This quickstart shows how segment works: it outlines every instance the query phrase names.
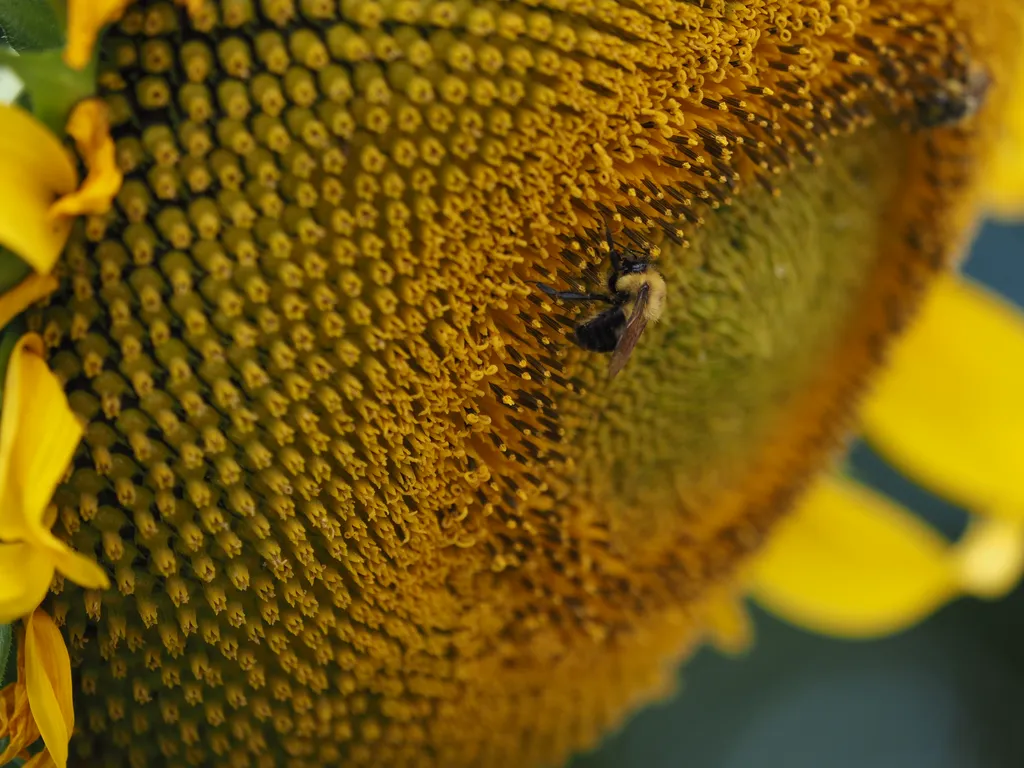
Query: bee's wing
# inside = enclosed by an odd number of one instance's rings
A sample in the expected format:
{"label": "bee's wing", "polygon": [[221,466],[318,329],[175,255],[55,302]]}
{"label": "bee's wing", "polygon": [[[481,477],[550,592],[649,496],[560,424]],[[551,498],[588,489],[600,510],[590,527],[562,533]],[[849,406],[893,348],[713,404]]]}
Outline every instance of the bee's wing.
{"label": "bee's wing", "polygon": [[624,368],[647,324],[647,315],[646,310],[649,299],[650,289],[649,285],[645,284],[640,287],[631,312],[613,353],[609,367],[609,379],[613,378]]}

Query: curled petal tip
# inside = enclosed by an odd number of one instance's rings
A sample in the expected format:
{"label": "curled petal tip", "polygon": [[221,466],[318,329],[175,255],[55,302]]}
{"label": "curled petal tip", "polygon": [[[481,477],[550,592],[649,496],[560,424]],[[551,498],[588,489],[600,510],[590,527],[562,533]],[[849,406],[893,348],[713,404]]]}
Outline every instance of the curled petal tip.
{"label": "curled petal tip", "polygon": [[991,599],[1003,596],[1019,582],[1024,566],[1024,525],[1018,522],[995,518],[980,520],[971,526],[957,545],[954,564],[959,575],[964,591],[976,596]]}
{"label": "curled petal tip", "polygon": [[88,99],[76,105],[69,118],[67,129],[69,135],[73,137],[79,152],[88,169],[87,177],[78,189],[58,199],[50,208],[50,216],[56,218],[90,214],[102,214],[109,211],[114,197],[120,189],[123,177],[115,159],[115,146],[109,132],[108,110],[104,102],[98,99]]}
{"label": "curled petal tip", "polygon": [[95,45],[102,29],[120,18],[132,0],[67,0],[67,42],[63,56],[64,62],[72,69],[83,70],[92,59]]}

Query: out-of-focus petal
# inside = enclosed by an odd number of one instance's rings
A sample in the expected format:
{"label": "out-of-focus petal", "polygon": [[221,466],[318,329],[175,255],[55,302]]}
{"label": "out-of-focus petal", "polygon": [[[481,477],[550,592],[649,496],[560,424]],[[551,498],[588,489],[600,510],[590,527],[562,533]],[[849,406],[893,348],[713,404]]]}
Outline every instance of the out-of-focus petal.
{"label": "out-of-focus petal", "polygon": [[3,393],[3,408],[0,414],[0,539],[8,541],[23,539],[31,540],[42,525],[43,515],[81,437],[82,428],[69,406],[61,384],[50,370],[43,357],[43,340],[36,334],[27,334],[20,339],[11,355]]}
{"label": "out-of-focus petal", "polygon": [[973,511],[1024,521],[1024,401],[1024,321],[1019,312],[986,290],[961,278],[951,276],[939,280],[915,325],[896,346],[890,364],[864,405],[862,419],[866,438],[894,465],[928,489]]}
{"label": "out-of-focus petal", "polygon": [[67,42],[64,53],[64,62],[73,69],[80,70],[86,67],[92,59],[93,51],[99,34],[104,27],[118,20],[133,0],[67,0]]}
{"label": "out-of-focus petal", "polygon": [[[44,518],[57,484],[69,463],[82,434],[81,426],[69,406],[61,384],[44,361],[42,339],[36,334],[28,334],[19,339],[11,355],[3,393],[3,407],[0,411],[0,541],[21,543],[32,548],[31,557],[34,568],[16,568],[4,571],[10,598],[10,611],[17,610],[23,613],[27,596],[36,594],[42,578],[49,584],[54,567],[80,585],[91,588],[107,588],[110,582],[103,570],[90,559],[74,551],[52,534]],[[41,563],[44,558],[49,561],[49,570]],[[6,550],[14,557],[16,550]]]}
{"label": "out-of-focus petal", "polygon": [[709,641],[719,652],[731,655],[736,655],[746,652],[753,643],[754,633],[753,624],[741,598],[729,591],[715,596],[707,604],[704,618],[707,628]]}
{"label": "out-of-focus petal", "polygon": [[56,764],[53,759],[48,750],[45,750],[31,757],[21,768],[55,768]]}
{"label": "out-of-focus petal", "polygon": [[68,153],[57,138],[40,122],[23,110],[13,106],[0,105],[0,165],[4,170],[0,185],[0,242],[32,266],[37,272],[45,274],[51,271],[70,233],[71,221],[65,217],[54,218],[50,214],[51,206],[57,198],[74,190],[77,182],[76,173]]}
{"label": "out-of-focus petal", "polygon": [[995,519],[981,519],[974,521],[957,544],[954,553],[954,565],[957,569],[958,577],[964,591],[976,596],[992,599],[1003,596],[1015,587],[1024,571],[1024,524],[1014,521]]}
{"label": "out-of-focus petal", "polygon": [[1013,76],[1013,96],[1008,100],[1006,111],[1000,123],[996,147],[985,177],[985,192],[989,211],[995,215],[1010,218],[1019,218],[1024,215],[1024,91],[1024,48],[1018,48],[1016,72]]}
{"label": "out-of-focus petal", "polygon": [[36,722],[45,745],[55,764],[61,768],[67,765],[68,746],[74,723],[70,662],[68,652],[59,630],[48,615],[43,610],[37,610],[25,620],[25,679],[32,715]]}
{"label": "out-of-focus petal", "polygon": [[55,537],[50,531],[44,529],[39,532],[39,538],[34,541],[39,546],[43,546],[49,551],[53,566],[68,579],[83,587],[93,589],[107,589],[110,585],[109,579],[104,570],[92,559],[72,549],[66,544]]}
{"label": "out-of-focus petal", "polygon": [[51,275],[43,275],[36,273],[32,273],[13,288],[0,295],[0,328],[6,326],[11,320],[22,312],[30,305],[52,293],[58,286],[58,280]]}
{"label": "out-of-focus petal", "polygon": [[0,543],[0,573],[6,574],[0,581],[0,623],[10,623],[31,613],[42,601],[52,581],[54,573],[54,559],[50,552],[31,545],[25,542]]}
{"label": "out-of-focus petal", "polygon": [[752,566],[752,594],[757,601],[786,620],[822,634],[850,637],[870,637],[897,632],[913,624],[960,591],[948,544],[921,520],[875,493],[845,478],[826,476],[817,481],[788,519],[782,522]]}
{"label": "out-of-focus petal", "polygon": [[27,747],[39,740],[39,730],[31,712],[28,694],[25,684],[25,649],[23,643],[18,648],[17,663],[17,679],[0,690],[0,734],[8,740],[6,746],[0,753],[0,765],[5,765],[14,758],[25,754]]}
{"label": "out-of-focus petal", "polygon": [[123,175],[115,160],[115,146],[109,131],[108,107],[101,99],[87,99],[76,104],[68,120],[66,128],[69,135],[75,140],[78,151],[88,169],[88,175],[78,189],[62,197],[51,206],[50,213],[52,217],[67,217],[85,214],[101,214],[107,212],[122,183]]}

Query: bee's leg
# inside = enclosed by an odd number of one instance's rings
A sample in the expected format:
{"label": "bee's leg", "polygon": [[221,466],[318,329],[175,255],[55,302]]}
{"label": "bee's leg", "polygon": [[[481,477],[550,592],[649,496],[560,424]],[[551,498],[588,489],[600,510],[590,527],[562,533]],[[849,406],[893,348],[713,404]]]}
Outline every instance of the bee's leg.
{"label": "bee's leg", "polygon": [[607,295],[599,294],[589,294],[564,291],[558,291],[551,287],[540,283],[535,284],[548,295],[556,299],[566,301],[601,301],[607,303],[613,303],[613,299]]}
{"label": "bee's leg", "polygon": [[598,301],[606,303],[615,303],[612,298],[603,294],[585,294],[569,292],[556,292],[548,295],[550,295],[557,299],[565,301]]}

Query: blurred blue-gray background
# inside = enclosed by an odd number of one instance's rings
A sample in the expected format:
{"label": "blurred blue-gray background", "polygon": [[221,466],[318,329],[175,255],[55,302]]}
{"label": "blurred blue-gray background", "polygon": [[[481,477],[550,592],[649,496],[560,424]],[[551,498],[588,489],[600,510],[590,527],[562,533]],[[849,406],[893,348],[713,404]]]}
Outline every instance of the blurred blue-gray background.
{"label": "blurred blue-gray background", "polygon": [[[755,610],[757,641],[747,657],[727,659],[706,648],[680,672],[680,693],[673,700],[643,711],[596,750],[573,761],[572,768],[1024,768],[1024,588],[1000,602],[983,602],[967,599],[949,605],[926,622],[898,636],[871,642],[846,642],[813,636]],[[1024,308],[1024,227],[989,225],[982,231],[964,271]],[[927,518],[952,537],[959,535],[966,519],[963,512],[911,485],[862,445],[852,455],[853,472]]]}

